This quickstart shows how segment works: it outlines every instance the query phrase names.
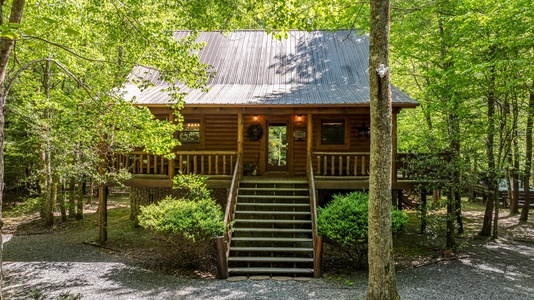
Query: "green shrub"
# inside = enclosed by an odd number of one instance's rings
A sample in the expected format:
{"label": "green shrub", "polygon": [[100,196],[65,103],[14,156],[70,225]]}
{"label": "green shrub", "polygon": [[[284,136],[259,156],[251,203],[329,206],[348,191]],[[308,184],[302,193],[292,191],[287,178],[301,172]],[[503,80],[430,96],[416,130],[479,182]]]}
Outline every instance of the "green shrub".
{"label": "green shrub", "polygon": [[141,212],[139,216],[139,224],[143,227],[158,232],[166,234],[182,236],[195,242],[195,241],[215,238],[224,232],[224,218],[222,210],[212,199],[202,199],[193,201],[182,199],[175,199],[168,195],[164,200],[141,208]]}
{"label": "green shrub", "polygon": [[[354,192],[344,195],[341,194],[333,196],[333,200],[324,208],[318,208],[318,216],[317,223],[319,234],[325,237],[327,241],[337,248],[358,267],[365,267],[367,260],[368,220],[368,195],[361,192]],[[393,210],[392,215],[392,231],[395,233],[403,229],[409,217],[402,211]]]}
{"label": "green shrub", "polygon": [[168,196],[160,202],[143,207],[138,217],[139,225],[145,228],[161,234],[172,246],[177,254],[176,259],[182,267],[196,267],[201,263],[211,259],[216,252],[214,238],[223,234],[225,229],[223,212],[220,206],[211,198],[210,193],[205,184],[206,177],[198,175],[180,175],[173,177],[174,189],[186,190],[185,195],[179,199]]}
{"label": "green shrub", "polygon": [[207,188],[205,183],[208,177],[202,175],[192,174],[183,174],[181,173],[173,178],[173,189],[181,189],[187,191],[183,198],[191,200],[208,199],[211,197],[210,192]]}

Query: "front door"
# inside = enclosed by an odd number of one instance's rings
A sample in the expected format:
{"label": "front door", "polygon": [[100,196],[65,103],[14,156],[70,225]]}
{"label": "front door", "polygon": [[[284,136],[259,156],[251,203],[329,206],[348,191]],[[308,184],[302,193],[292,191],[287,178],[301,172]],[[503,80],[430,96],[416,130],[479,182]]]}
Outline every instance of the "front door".
{"label": "front door", "polygon": [[287,137],[288,129],[288,123],[285,121],[267,121],[267,131],[268,135],[267,140],[267,159],[266,170],[267,172],[271,171],[286,172],[288,171],[288,165],[287,167],[289,149],[288,144],[288,135]]}

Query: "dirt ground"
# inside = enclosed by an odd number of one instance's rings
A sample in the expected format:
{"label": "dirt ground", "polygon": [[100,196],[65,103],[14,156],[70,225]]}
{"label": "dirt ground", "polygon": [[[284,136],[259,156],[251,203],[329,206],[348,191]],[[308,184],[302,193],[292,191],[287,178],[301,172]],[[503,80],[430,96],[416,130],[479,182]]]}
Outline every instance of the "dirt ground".
{"label": "dirt ground", "polygon": [[[8,213],[4,220],[4,235],[52,235],[73,240],[73,242],[90,245],[115,254],[142,268],[182,278],[216,278],[216,250],[214,245],[204,245],[203,251],[193,250],[180,240],[169,241],[168,239],[135,226],[129,217],[128,199],[123,195],[117,195],[109,201],[108,243],[102,247],[95,243],[98,231],[96,219],[96,205],[86,205],[83,220],[70,219],[63,223],[58,215],[55,226],[46,229],[36,214],[28,216],[12,216]],[[406,211],[410,216],[410,220],[405,230],[394,237],[394,244],[397,270],[421,266],[445,259],[460,259],[465,253],[474,251],[488,243],[491,239],[478,237],[485,209],[481,203],[466,203],[463,213],[464,233],[456,237],[457,244],[452,254],[444,252],[444,227],[439,218],[443,211],[432,212],[435,218],[428,222],[427,234],[420,234],[420,220],[416,211]],[[519,224],[519,215],[510,215],[508,210],[501,209],[499,221],[499,241],[519,241],[534,244],[534,213],[531,213],[530,222]],[[329,276],[352,273],[355,269],[340,252],[326,244],[322,269]]]}

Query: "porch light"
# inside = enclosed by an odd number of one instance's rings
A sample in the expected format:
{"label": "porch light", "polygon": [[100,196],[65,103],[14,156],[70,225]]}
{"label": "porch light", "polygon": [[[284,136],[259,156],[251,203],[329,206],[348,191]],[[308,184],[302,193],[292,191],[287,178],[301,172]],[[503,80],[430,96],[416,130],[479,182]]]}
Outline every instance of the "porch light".
{"label": "porch light", "polygon": [[254,115],[253,118],[253,120],[254,122],[258,122],[259,118],[259,116],[258,115]]}
{"label": "porch light", "polygon": [[370,134],[370,128],[365,125],[365,121],[362,121],[362,125],[359,127],[355,127],[353,128],[357,130],[357,135],[358,137],[369,138]]}
{"label": "porch light", "polygon": [[298,126],[300,126],[303,120],[303,116],[301,115],[297,115],[295,119],[297,127]]}

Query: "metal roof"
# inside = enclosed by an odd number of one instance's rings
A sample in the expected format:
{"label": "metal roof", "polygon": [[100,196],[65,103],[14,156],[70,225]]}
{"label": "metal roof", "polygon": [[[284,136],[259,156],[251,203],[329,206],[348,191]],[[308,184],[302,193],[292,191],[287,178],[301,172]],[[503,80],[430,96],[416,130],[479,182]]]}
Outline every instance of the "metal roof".
{"label": "metal roof", "polygon": [[[216,75],[208,81],[208,92],[193,90],[181,85],[182,91],[186,92],[185,103],[192,106],[215,105],[265,105],[269,106],[286,105],[369,105],[369,81],[367,68],[368,64],[369,46],[368,36],[360,36],[351,31],[324,32],[290,31],[287,39],[278,40],[263,31],[245,30],[224,34],[217,32],[202,32],[196,40],[207,44],[199,53],[201,62],[211,66]],[[159,71],[137,65],[131,73],[129,79],[140,78],[151,81],[155,86],[141,90],[131,81],[124,87],[125,99],[129,100],[133,99],[140,104],[168,104],[170,98],[164,90],[168,86],[158,80]],[[396,88],[392,86],[392,101],[394,106],[417,106],[417,102]],[[189,35],[189,31],[177,31],[174,36],[177,40]]]}

